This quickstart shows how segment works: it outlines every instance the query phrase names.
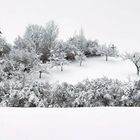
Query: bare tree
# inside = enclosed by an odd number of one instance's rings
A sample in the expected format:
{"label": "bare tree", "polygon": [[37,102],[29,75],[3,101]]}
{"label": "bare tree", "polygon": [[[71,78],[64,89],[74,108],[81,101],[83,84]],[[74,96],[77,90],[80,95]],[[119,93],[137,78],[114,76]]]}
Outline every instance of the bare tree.
{"label": "bare tree", "polygon": [[132,54],[129,53],[125,54],[123,58],[125,59],[129,59],[135,66],[137,70],[137,75],[139,75],[140,73],[140,53],[138,52],[134,52],[136,53],[130,53]]}

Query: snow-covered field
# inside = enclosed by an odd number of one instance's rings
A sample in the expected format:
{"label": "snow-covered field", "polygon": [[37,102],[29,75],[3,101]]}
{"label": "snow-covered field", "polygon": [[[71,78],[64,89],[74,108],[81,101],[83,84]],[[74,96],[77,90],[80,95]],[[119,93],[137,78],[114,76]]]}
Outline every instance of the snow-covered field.
{"label": "snow-covered field", "polygon": [[133,63],[129,61],[130,60],[125,61],[120,58],[112,58],[110,57],[108,62],[106,62],[104,57],[94,57],[92,58],[87,58],[86,61],[83,62],[83,66],[81,67],[79,66],[79,62],[76,62],[70,63],[64,66],[64,71],[62,72],[59,67],[54,67],[53,69],[49,70],[49,75],[44,73],[43,75],[42,73],[42,79],[39,79],[38,73],[35,73],[33,76],[35,81],[41,81],[45,82],[47,80],[51,81],[52,83],[56,82],[56,81],[61,83],[63,82],[67,82],[72,84],[76,84],[76,83],[88,78],[89,79],[94,79],[106,76],[106,77],[111,78],[118,79],[124,81],[136,80],[140,77],[137,77],[136,73],[136,69]]}
{"label": "snow-covered field", "polygon": [[[140,125],[139,117],[140,118],[140,108],[118,108],[110,107],[104,108],[100,107],[98,108],[43,108],[21,108],[0,108],[0,140],[95,140],[133,140],[131,139],[138,140],[140,139],[139,127]],[[42,79],[39,79],[38,72],[31,75],[33,81],[38,81],[42,82],[49,81],[53,83],[59,81],[60,83],[65,82],[75,84],[87,78],[92,79],[99,78],[105,76],[109,78],[116,78],[123,81],[127,81],[134,80],[139,78],[136,74],[136,69],[134,65],[129,61],[124,61],[120,58],[110,58],[108,62],[106,62],[104,57],[95,57],[93,58],[89,58],[84,62],[82,67],[80,67],[78,62],[71,63],[64,66],[64,70],[65,71],[61,72],[59,67],[49,70],[50,75],[43,73],[42,75]]]}
{"label": "snow-covered field", "polygon": [[65,108],[58,109],[52,108],[54,109],[45,109],[41,108],[41,109],[37,108],[33,109],[29,108],[28,109],[24,108],[21,109],[17,108],[0,108],[0,140],[139,140],[140,138],[139,128],[140,124],[139,118],[140,118],[140,108],[113,108],[107,107],[109,108],[89,108],[63,109]]}

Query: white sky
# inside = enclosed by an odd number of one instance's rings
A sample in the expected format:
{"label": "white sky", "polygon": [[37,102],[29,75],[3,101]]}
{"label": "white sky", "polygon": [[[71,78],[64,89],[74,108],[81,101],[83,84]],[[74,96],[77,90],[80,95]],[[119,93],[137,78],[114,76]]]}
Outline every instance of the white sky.
{"label": "white sky", "polygon": [[130,50],[128,51],[140,50],[140,2],[139,0],[0,0],[0,27],[4,35],[9,42],[13,42],[14,39],[18,34],[21,35],[25,32],[25,27],[29,24],[38,24],[43,25],[50,20],[54,20],[59,25],[60,29],[60,33],[59,37],[63,39],[67,39],[68,37],[72,36],[75,30],[79,30],[82,26],[84,28],[85,34],[89,39],[98,39],[102,43],[114,43],[118,46],[120,50]]}

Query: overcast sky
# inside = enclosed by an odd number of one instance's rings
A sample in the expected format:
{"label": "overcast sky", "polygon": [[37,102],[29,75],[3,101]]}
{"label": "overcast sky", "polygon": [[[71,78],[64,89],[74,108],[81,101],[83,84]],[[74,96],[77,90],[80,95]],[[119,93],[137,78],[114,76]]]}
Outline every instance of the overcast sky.
{"label": "overcast sky", "polygon": [[58,24],[60,28],[60,32],[59,37],[63,39],[67,39],[74,34],[75,30],[79,30],[82,26],[86,36],[90,39],[98,39],[102,43],[114,43],[118,46],[120,50],[128,50],[132,51],[136,50],[140,50],[140,0],[0,0],[0,27],[2,31],[4,36],[6,37],[8,41],[12,43],[14,39],[18,34],[21,35],[25,32],[25,27],[29,24],[36,24],[43,25],[50,20],[54,20]]}

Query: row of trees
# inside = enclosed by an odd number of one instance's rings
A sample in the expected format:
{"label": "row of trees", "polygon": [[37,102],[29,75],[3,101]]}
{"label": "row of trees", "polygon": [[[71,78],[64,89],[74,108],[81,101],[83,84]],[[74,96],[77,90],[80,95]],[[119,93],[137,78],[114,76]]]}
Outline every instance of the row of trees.
{"label": "row of trees", "polygon": [[11,59],[18,62],[18,64],[23,63],[24,67],[30,69],[28,68],[33,67],[34,61],[38,59],[38,62],[40,59],[43,63],[50,62],[54,66],[61,66],[61,71],[63,71],[63,65],[69,61],[79,60],[80,66],[81,66],[86,57],[95,56],[102,56],[100,55],[106,56],[106,61],[108,60],[108,56],[117,56],[118,53],[116,47],[112,44],[108,45],[110,46],[104,45],[100,45],[98,41],[97,40],[93,41],[86,38],[82,29],[80,30],[79,34],[73,35],[75,36],[71,37],[66,41],[58,40],[59,29],[57,25],[53,22],[55,21],[49,21],[45,26],[33,25],[28,25],[25,32],[23,36],[19,36],[15,39],[14,44],[13,46],[6,43],[5,39],[1,37],[0,38],[0,55],[1,57],[5,55],[7,57],[11,57],[8,59]]}
{"label": "row of trees", "polygon": [[[56,25],[54,21],[49,21],[45,26],[33,25],[28,25],[25,32],[23,36],[18,36],[15,40],[13,45],[8,44],[5,39],[1,36],[0,37],[0,58],[4,58],[5,64],[4,68],[8,71],[14,71],[14,72],[22,68],[22,70],[29,72],[29,71],[35,67],[37,68],[38,66],[38,70],[40,74],[40,78],[43,71],[45,72],[43,64],[42,66],[40,62],[49,64],[49,67],[60,66],[60,70],[63,71],[64,69],[63,70],[64,65],[70,61],[78,60],[79,61],[79,65],[82,66],[83,61],[88,57],[95,56],[105,56],[107,62],[109,56],[114,57],[120,56],[119,55],[116,45],[112,44],[107,45],[105,44],[101,45],[97,40],[93,41],[86,38],[82,29],[80,30],[79,34],[74,35],[74,36],[69,38],[68,40],[64,42],[63,40],[58,40],[59,30],[58,26]],[[135,65],[137,69],[137,73],[139,76],[140,66],[140,55],[139,53],[135,53],[133,54],[127,54],[123,57],[132,61]]]}

